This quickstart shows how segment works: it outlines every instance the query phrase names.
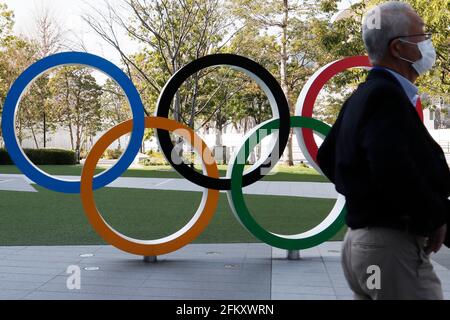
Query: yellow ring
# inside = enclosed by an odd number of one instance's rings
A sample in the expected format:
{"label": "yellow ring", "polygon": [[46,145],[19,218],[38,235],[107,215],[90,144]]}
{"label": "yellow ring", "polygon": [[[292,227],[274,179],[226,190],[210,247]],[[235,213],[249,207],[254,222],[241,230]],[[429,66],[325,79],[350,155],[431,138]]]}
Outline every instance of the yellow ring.
{"label": "yellow ring", "polygon": [[[161,255],[173,252],[190,243],[200,235],[207,226],[212,218],[217,207],[219,196],[219,190],[205,189],[203,195],[202,202],[196,213],[187,225],[177,232],[167,237],[156,240],[140,240],[131,238],[124,235],[115,230],[104,220],[96,206],[93,189],[93,179],[97,163],[104,152],[114,140],[132,131],[133,121],[129,120],[111,129],[103,136],[99,139],[90,152],[86,160],[82,173],[80,194],[85,213],[90,223],[98,234],[107,242],[119,249],[132,254],[147,256],[154,256]],[[195,134],[192,129],[175,121],[166,118],[154,117],[145,117],[145,127],[171,131],[175,131],[192,145],[201,156],[204,166],[204,170],[207,175],[212,178],[219,178],[219,174],[216,162],[211,152],[202,139]]]}

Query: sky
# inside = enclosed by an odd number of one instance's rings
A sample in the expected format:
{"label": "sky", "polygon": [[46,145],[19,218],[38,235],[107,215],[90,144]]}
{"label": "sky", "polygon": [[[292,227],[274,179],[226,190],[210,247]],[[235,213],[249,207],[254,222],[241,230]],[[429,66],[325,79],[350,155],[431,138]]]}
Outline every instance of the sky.
{"label": "sky", "polygon": [[[118,55],[91,30],[81,18],[82,12],[92,12],[87,2],[89,0],[0,0],[0,2],[6,3],[10,9],[14,10],[16,23],[15,32],[23,34],[32,34],[33,30],[33,23],[36,11],[42,8],[50,8],[52,13],[66,29],[82,38],[90,52],[96,54],[100,55],[115,62],[120,61]],[[138,45],[129,40],[124,32],[119,40],[126,46],[128,52],[132,52],[138,49]],[[342,0],[340,7],[341,10],[350,6],[351,2],[355,2],[357,0]],[[103,0],[98,1],[89,1],[97,7],[102,6]],[[115,3],[119,4],[122,0],[107,0],[111,3]],[[72,35],[72,41],[77,38]]]}
{"label": "sky", "polygon": [[[15,18],[15,33],[24,35],[33,36],[34,28],[34,23],[37,13],[44,8],[49,8],[51,13],[57,20],[64,29],[69,31],[66,35],[70,41],[78,42],[82,40],[89,53],[95,54],[103,57],[120,66],[120,56],[112,47],[104,42],[82,19],[82,14],[94,13],[90,6],[100,7],[104,6],[104,0],[91,1],[85,0],[0,0],[0,3],[6,3],[10,9],[14,10]],[[132,41],[124,32],[119,35],[119,40],[125,52],[129,54],[135,52],[139,49],[139,45]],[[357,0],[342,0],[339,6],[339,10],[344,10]],[[95,76],[100,83],[104,82],[106,77],[96,72]],[[110,3],[120,5],[121,0],[106,0]]]}
{"label": "sky", "polygon": [[[66,36],[72,41],[77,41],[81,38],[90,53],[96,54],[106,58],[115,63],[119,63],[120,59],[118,55],[108,44],[104,43],[100,37],[85,23],[81,17],[84,12],[92,12],[86,0],[0,0],[0,2],[6,3],[10,9],[14,10],[15,18],[15,33],[20,34],[29,35],[33,35],[35,17],[37,12],[43,8],[49,8],[51,13],[64,28],[69,31]],[[120,40],[126,49],[127,53],[135,52],[138,48],[138,45],[134,43],[124,33],[120,35]],[[103,0],[98,1],[91,1],[89,2],[97,7],[102,7]],[[112,4],[121,0],[109,0]]]}

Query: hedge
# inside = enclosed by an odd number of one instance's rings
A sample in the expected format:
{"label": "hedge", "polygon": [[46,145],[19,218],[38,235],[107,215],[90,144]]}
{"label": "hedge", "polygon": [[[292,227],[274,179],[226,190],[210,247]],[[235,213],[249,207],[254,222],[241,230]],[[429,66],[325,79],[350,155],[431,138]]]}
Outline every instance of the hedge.
{"label": "hedge", "polygon": [[[77,163],[75,151],[56,149],[24,149],[25,153],[32,163],[36,165],[73,165]],[[13,163],[8,153],[5,149],[0,149],[0,165],[12,165]]]}
{"label": "hedge", "polygon": [[104,158],[108,160],[115,160],[119,159],[122,155],[123,154],[123,150],[119,149],[107,149],[103,155]]}

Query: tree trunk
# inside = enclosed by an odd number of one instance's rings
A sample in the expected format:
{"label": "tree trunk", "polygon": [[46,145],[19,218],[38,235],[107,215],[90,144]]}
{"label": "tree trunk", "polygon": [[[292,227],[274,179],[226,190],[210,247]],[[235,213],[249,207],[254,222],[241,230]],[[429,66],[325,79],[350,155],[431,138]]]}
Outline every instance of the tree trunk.
{"label": "tree trunk", "polygon": [[36,148],[39,149],[39,147],[37,139],[33,126],[32,125],[30,126],[32,133],[32,134],[35,144]]}
{"label": "tree trunk", "polygon": [[191,112],[190,116],[189,123],[188,125],[192,128],[194,128],[195,120],[196,106],[197,98],[199,90],[199,73],[196,73],[195,75],[194,86],[191,108]]}
{"label": "tree trunk", "polygon": [[77,124],[76,135],[76,145],[75,152],[76,150],[77,163],[80,163],[80,152],[81,147],[82,131],[79,124]]}
{"label": "tree trunk", "polygon": [[[22,124],[21,117],[18,117],[18,122],[19,124],[17,128],[17,138],[19,142],[20,147],[21,146],[23,141],[23,136],[22,129],[23,125]],[[3,138],[1,139],[2,143],[2,149],[4,144],[3,142]]]}
{"label": "tree trunk", "polygon": [[223,146],[223,142],[222,135],[223,137],[222,131],[223,129],[220,123],[217,123],[216,128],[215,142],[215,146],[219,147]]}
{"label": "tree trunk", "polygon": [[[287,50],[288,34],[288,25],[289,13],[288,0],[284,0],[283,3],[284,13],[282,27],[281,52],[280,70],[281,82],[281,86],[284,93],[288,102],[290,110],[292,114],[292,109],[290,101],[290,92],[287,79],[287,69],[288,55]],[[285,162],[289,167],[294,165],[293,157],[292,138],[292,134],[290,134],[288,143],[287,148],[287,158]]]}
{"label": "tree trunk", "polygon": [[70,117],[70,109],[69,94],[70,96],[69,87],[69,81],[68,74],[66,73],[64,73],[64,75],[66,83],[65,82],[66,88],[66,92],[65,101],[67,110],[68,124],[69,129],[71,146],[72,150],[75,150],[74,145],[74,137],[73,132],[72,121]]}
{"label": "tree trunk", "polygon": [[46,141],[47,137],[46,136],[47,128],[46,117],[46,113],[44,109],[43,116],[43,146],[45,150],[46,146]]}
{"label": "tree trunk", "polygon": [[[181,110],[181,99],[179,91],[176,92],[174,99],[174,117],[175,121],[182,123]],[[182,158],[183,154],[183,139],[180,137],[174,137],[174,139],[173,143],[178,150],[178,155],[181,159]],[[175,58],[173,58],[172,61],[173,74],[175,74],[178,70],[178,66],[177,62]]]}
{"label": "tree trunk", "polygon": [[68,124],[69,128],[70,138],[71,146],[72,150],[75,150],[74,141],[73,130],[72,125],[70,120],[69,122],[69,126]]}
{"label": "tree trunk", "polygon": [[[216,118],[215,133],[215,145],[213,153],[217,160],[219,159],[225,165],[227,161],[226,156],[223,151],[223,124],[220,112],[219,113]],[[216,154],[216,151],[217,152],[221,153],[220,154],[219,158]]]}

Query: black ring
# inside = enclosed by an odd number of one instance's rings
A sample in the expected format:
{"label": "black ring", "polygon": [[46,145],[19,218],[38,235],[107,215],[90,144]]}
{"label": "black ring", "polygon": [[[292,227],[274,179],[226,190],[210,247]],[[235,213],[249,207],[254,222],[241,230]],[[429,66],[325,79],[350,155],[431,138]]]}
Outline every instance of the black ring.
{"label": "black ring", "polygon": [[[289,106],[285,95],[280,85],[270,72],[256,62],[244,57],[232,54],[216,54],[203,57],[188,64],[173,75],[164,88],[161,93],[157,105],[156,116],[168,118],[170,108],[173,98],[181,86],[189,77],[203,69],[213,66],[221,65],[235,67],[248,71],[255,75],[267,88],[272,94],[277,106],[280,122],[278,141],[275,145],[272,151],[278,146],[279,148],[278,159],[283,153],[288,142],[290,131],[290,115]],[[172,158],[174,146],[171,140],[169,132],[165,130],[156,130],[156,134],[161,148],[166,158],[176,171],[188,180],[199,186],[206,188],[217,190],[231,190],[231,179],[225,178],[216,179],[204,175],[196,171],[187,165],[174,153],[173,157],[178,157],[175,164]],[[260,172],[264,164],[243,176],[243,187],[253,184],[264,177]]]}

